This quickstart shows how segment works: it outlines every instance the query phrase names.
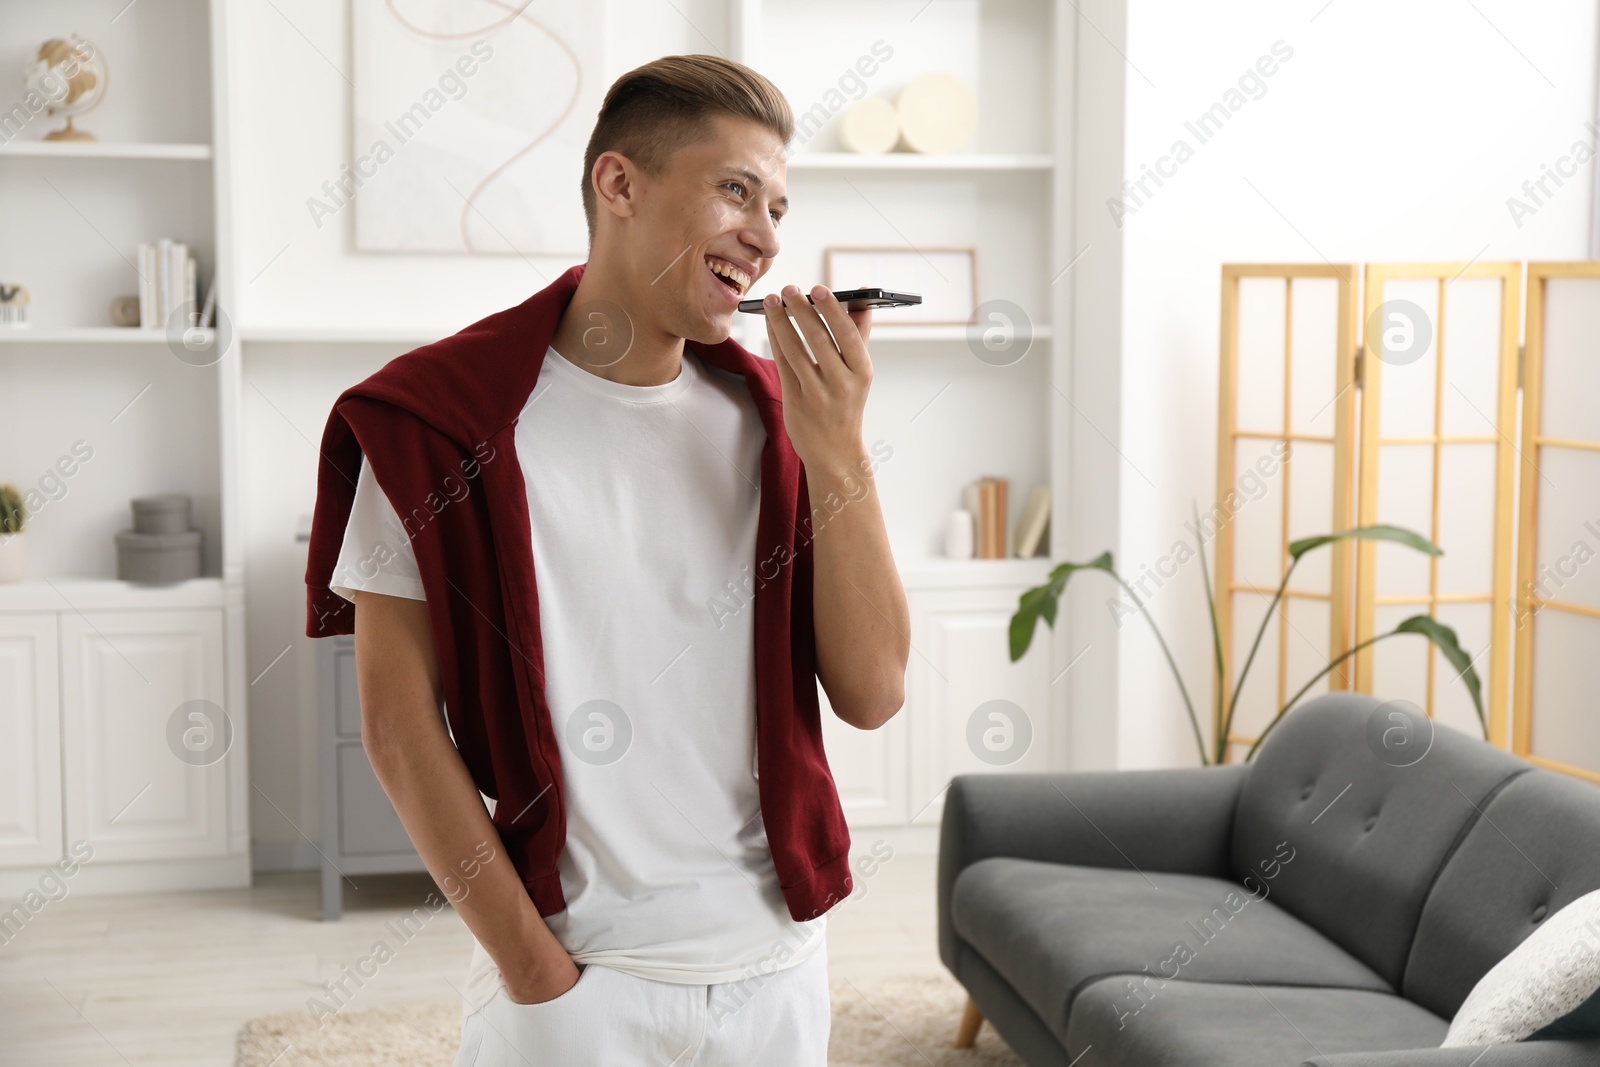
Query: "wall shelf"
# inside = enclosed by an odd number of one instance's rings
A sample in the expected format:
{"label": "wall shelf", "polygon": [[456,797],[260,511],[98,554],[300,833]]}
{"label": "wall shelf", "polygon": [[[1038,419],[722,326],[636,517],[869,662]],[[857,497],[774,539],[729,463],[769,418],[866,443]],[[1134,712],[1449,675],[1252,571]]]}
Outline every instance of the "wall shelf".
{"label": "wall shelf", "polygon": [[970,558],[960,559],[940,556],[909,555],[896,558],[896,566],[904,585],[909,589],[987,587],[1021,584],[1044,584],[1054,563],[1046,556],[987,559]]}
{"label": "wall shelf", "polygon": [[209,144],[14,141],[6,144],[0,144],[0,157],[8,156],[50,158],[121,159],[141,160],[208,161],[214,154]]}
{"label": "wall shelf", "polygon": [[[441,327],[435,330],[417,329],[389,329],[268,327],[239,330],[240,340],[255,343],[305,344],[401,344],[422,345],[447,337],[460,327]],[[897,324],[878,322],[873,326],[872,341],[896,342],[965,341],[967,326],[959,324]],[[1037,340],[1049,340],[1052,335],[1051,326],[1045,324],[1034,326],[1033,337]]]}
{"label": "wall shelf", "polygon": [[1008,171],[1051,171],[1055,164],[1053,156],[1041,154],[968,154],[928,155],[892,152],[874,155],[839,152],[817,152],[797,155],[788,160],[788,170],[793,171],[860,171],[877,170],[922,172]]}
{"label": "wall shelf", "polygon": [[116,579],[78,576],[55,576],[48,579],[32,576],[20,582],[0,583],[0,612],[176,609],[181,608],[220,608],[224,606],[223,581],[217,577],[201,577],[167,585],[149,585]]}
{"label": "wall shelf", "polygon": [[[937,341],[966,341],[968,325],[918,324],[898,325],[874,322],[870,341],[918,342]],[[1036,340],[1049,339],[1053,333],[1049,325],[1034,326],[1032,337]]]}
{"label": "wall shelf", "polygon": [[422,328],[300,327],[267,327],[243,328],[238,331],[239,339],[248,342],[290,344],[330,343],[335,344],[393,344],[424,345],[450,336],[468,324],[463,322],[434,329]]}
{"label": "wall shelf", "polygon": [[[24,328],[0,327],[0,344],[60,344],[131,345],[165,344],[169,340],[164,329],[146,329],[134,327],[77,327],[43,328],[30,326]],[[214,338],[214,329],[202,331],[208,344]]]}

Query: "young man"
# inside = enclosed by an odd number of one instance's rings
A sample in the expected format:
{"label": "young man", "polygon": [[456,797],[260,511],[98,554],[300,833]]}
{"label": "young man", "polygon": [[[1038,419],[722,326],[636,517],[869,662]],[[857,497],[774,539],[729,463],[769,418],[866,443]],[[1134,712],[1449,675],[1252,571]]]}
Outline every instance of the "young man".
{"label": "young man", "polygon": [[824,914],[850,892],[847,831],[822,746],[816,684],[843,721],[874,730],[901,707],[910,623],[861,435],[870,374],[870,312],[848,313],[819,285],[812,305],[793,285],[765,298],[771,362],[729,340],[732,314],[778,253],[792,115],[780,92],[753,70],[712,56],[673,56],[626,73],[608,92],[586,153],[583,191],[591,238],[589,259],[525,302],[397,359],[339,397],[324,434],[308,567],[308,635],[355,632],[365,751],[420,854],[475,936],[457,1064],[824,1067],[829,1027]]}

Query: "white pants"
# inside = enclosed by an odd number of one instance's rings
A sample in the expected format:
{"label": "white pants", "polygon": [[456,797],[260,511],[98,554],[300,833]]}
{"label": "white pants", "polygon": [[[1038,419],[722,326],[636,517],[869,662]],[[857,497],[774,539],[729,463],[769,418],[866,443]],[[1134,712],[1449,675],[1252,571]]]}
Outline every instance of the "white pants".
{"label": "white pants", "polygon": [[831,1018],[825,941],[808,959],[770,974],[719,984],[681,984],[645,979],[599,964],[583,965],[576,985],[552,1000],[527,1005],[509,1000],[503,984],[481,1009],[463,1017],[461,1046],[453,1067],[751,1067],[826,1067]]}

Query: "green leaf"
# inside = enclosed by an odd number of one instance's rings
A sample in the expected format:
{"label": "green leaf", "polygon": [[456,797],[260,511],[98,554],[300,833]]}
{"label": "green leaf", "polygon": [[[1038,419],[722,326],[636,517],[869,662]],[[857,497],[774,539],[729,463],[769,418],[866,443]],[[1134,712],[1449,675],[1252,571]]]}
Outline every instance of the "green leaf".
{"label": "green leaf", "polygon": [[1027,651],[1040,617],[1053,627],[1057,612],[1059,599],[1072,575],[1081,570],[1095,569],[1114,574],[1112,552],[1107,551],[1092,560],[1082,563],[1065,562],[1052,569],[1049,583],[1025,591],[1019,598],[1019,606],[1009,625],[1010,658],[1015,663]]}
{"label": "green leaf", "polygon": [[1455,630],[1427,615],[1418,615],[1406,619],[1396,626],[1394,633],[1413,633],[1425,636],[1438,648],[1466,686],[1479,718],[1484,737],[1488,739],[1488,728],[1482,700],[1480,680],[1472,664],[1472,658],[1460,647]]}
{"label": "green leaf", "polygon": [[1292,542],[1287,548],[1291,559],[1297,560],[1307,552],[1330,543],[1351,539],[1382,541],[1399,544],[1433,556],[1443,555],[1443,550],[1419,534],[1401,527],[1384,524],[1376,524],[1335,533],[1311,537]]}

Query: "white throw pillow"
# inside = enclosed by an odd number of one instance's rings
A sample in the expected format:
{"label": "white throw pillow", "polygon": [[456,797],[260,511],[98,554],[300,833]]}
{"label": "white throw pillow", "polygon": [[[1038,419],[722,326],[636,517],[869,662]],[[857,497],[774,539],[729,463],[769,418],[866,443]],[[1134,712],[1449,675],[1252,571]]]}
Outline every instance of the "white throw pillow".
{"label": "white throw pillow", "polygon": [[1452,1048],[1519,1042],[1580,1007],[1600,990],[1600,889],[1578,898],[1545,920],[1539,928],[1481,978],[1457,1012],[1441,1047]]}

